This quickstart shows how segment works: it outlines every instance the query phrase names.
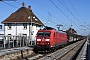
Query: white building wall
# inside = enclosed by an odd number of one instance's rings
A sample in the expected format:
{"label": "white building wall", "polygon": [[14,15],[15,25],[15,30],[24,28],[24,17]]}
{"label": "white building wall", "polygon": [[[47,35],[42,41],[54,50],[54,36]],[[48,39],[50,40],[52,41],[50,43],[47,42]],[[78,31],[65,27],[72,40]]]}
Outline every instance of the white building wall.
{"label": "white building wall", "polygon": [[0,34],[3,35],[4,35],[4,31],[2,31],[4,30],[0,31]]}
{"label": "white building wall", "polygon": [[37,31],[41,28],[35,25],[37,24],[32,24],[34,25],[30,28],[33,30],[30,30],[34,33],[33,34],[32,36],[31,34],[32,40],[36,40],[36,37]]}
{"label": "white building wall", "polygon": [[11,34],[11,35],[15,35],[15,29],[12,29],[15,27],[11,27],[11,30],[9,30],[7,25],[7,23],[5,27],[4,25],[5,30],[4,28],[5,32],[4,34],[6,35]]}
{"label": "white building wall", "polygon": [[[27,34],[28,37],[29,35],[29,24],[27,24],[27,29],[24,29],[23,24],[23,23],[18,24],[20,23],[17,24],[13,23],[11,27],[11,30],[9,30],[7,24],[5,27],[5,35],[11,34],[12,35],[16,35]],[[35,24],[31,27],[30,25],[30,29],[33,29],[30,31],[33,31],[33,35],[31,36],[33,41],[34,39],[35,41],[36,37],[35,39],[37,31],[41,28],[38,26],[36,28],[36,24]]]}
{"label": "white building wall", "polygon": [[27,24],[27,29],[23,29],[23,24],[12,24],[11,29],[9,31],[8,26],[5,26],[5,35],[11,34],[12,35],[18,35],[23,34],[27,34],[28,37],[29,35],[29,26]]}
{"label": "white building wall", "polygon": [[29,25],[27,23],[27,29],[24,29],[23,24],[17,24],[16,28],[17,26],[16,31],[17,29],[17,35],[23,34],[27,34],[28,37],[29,35]]}

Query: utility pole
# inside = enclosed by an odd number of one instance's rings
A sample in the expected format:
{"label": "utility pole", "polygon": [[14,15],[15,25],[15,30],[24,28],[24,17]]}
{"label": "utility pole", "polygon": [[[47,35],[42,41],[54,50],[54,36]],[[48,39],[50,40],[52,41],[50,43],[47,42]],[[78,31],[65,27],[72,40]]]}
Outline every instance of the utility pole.
{"label": "utility pole", "polygon": [[61,24],[57,24],[56,27],[57,25],[58,31],[60,31],[60,27],[64,25]]}
{"label": "utility pole", "polygon": [[29,33],[30,45],[32,45],[32,38],[31,34],[32,28],[32,16],[29,16],[28,18],[30,21],[29,29]]}
{"label": "utility pole", "polygon": [[52,19],[51,20],[52,16],[52,13],[51,15],[49,11],[48,14],[49,14],[48,19],[49,23]]}
{"label": "utility pole", "polygon": [[70,25],[71,29],[71,34],[72,32],[72,19],[71,22],[71,27]]}

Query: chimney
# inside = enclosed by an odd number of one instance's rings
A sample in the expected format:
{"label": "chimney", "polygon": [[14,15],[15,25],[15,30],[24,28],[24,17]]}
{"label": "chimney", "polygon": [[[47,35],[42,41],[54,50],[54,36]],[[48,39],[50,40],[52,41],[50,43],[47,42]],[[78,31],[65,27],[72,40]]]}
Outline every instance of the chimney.
{"label": "chimney", "polygon": [[25,7],[24,2],[22,3],[22,7]]}
{"label": "chimney", "polygon": [[28,9],[31,10],[31,6],[29,4]]}

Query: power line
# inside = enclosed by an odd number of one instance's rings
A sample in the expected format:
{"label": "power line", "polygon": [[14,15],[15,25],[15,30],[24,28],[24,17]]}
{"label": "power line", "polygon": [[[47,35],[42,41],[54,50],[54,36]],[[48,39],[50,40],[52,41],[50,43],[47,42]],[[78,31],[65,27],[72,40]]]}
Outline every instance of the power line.
{"label": "power line", "polygon": [[[61,12],[71,21],[71,20],[61,9],[57,6],[56,5],[53,1],[50,0],[53,5]],[[78,27],[73,21],[72,22]]]}
{"label": "power line", "polygon": [[49,12],[45,7],[42,7],[42,4],[38,2],[40,1],[36,0],[39,5],[44,11]]}
{"label": "power line", "polygon": [[[42,7],[43,5],[37,0],[36,0],[38,4],[36,5],[40,4],[38,5],[45,11],[49,13],[55,18],[58,20],[59,19],[48,10],[44,7]],[[34,4],[35,2],[31,0]]]}
{"label": "power line", "polygon": [[[70,1],[71,0],[68,0],[71,5],[79,17],[82,18],[80,16],[73,5]],[[85,28],[87,28],[86,25]],[[84,22],[84,24],[85,24],[85,23]],[[82,25],[83,25],[83,24],[82,23]]]}
{"label": "power line", "polygon": [[[80,16],[73,5],[70,1],[71,0],[68,0],[71,5],[79,17],[80,17]],[[68,8],[63,0],[62,1],[67,8]],[[82,22],[81,24],[83,25]],[[87,28],[86,26],[85,28]]]}
{"label": "power line", "polygon": [[79,17],[79,15],[78,13],[70,1],[68,0],[73,8],[76,12]]}
{"label": "power line", "polygon": [[16,1],[15,1],[17,4],[22,5],[22,4]]}
{"label": "power line", "polygon": [[15,6],[3,1],[3,3],[4,3],[15,8],[19,8]]}
{"label": "power line", "polygon": [[63,4],[68,8],[63,0],[62,0]]}
{"label": "power line", "polygon": [[44,6],[40,3],[38,2],[40,1],[36,0],[40,7],[47,12],[48,12],[49,15],[48,20],[48,21],[52,21],[50,19],[51,14],[52,15],[45,7],[41,7]]}
{"label": "power line", "polygon": [[[41,15],[36,12],[34,13],[38,14],[39,17],[45,20],[47,20],[47,18],[45,18],[45,17]],[[49,21],[53,23],[54,24],[58,24],[52,21]]]}
{"label": "power line", "polygon": [[[51,12],[47,10],[45,7],[41,7],[44,6],[41,3],[40,4],[38,0],[36,0],[37,1],[37,3],[34,2],[34,1],[30,0],[31,2],[33,2],[34,4],[37,4],[37,6],[40,6],[44,11],[49,12],[51,15],[54,16],[56,19],[58,18],[52,14],[51,14]],[[52,22],[52,23],[57,24],[58,24],[50,20],[49,20],[49,22]],[[38,4],[37,3],[38,3]],[[47,19],[48,20],[48,19]]]}
{"label": "power line", "polygon": [[70,19],[65,13],[54,4],[53,1],[49,0],[53,3],[53,5],[59,9],[59,11],[63,13],[66,17]]}
{"label": "power line", "polygon": [[[78,18],[76,17],[75,16],[64,4],[59,0],[58,0],[59,2],[60,3],[70,12],[73,17],[74,17],[82,24]],[[63,0],[63,2],[64,2],[64,1]]]}

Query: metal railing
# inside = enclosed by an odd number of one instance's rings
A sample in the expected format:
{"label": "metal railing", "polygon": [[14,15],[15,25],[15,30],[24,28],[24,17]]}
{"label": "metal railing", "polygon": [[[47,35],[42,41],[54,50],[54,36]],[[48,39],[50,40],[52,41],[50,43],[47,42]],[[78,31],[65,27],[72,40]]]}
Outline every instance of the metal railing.
{"label": "metal railing", "polygon": [[12,48],[25,46],[35,45],[35,41],[30,40],[28,37],[23,35],[21,36],[8,35],[1,35],[0,38],[0,49],[3,49]]}

